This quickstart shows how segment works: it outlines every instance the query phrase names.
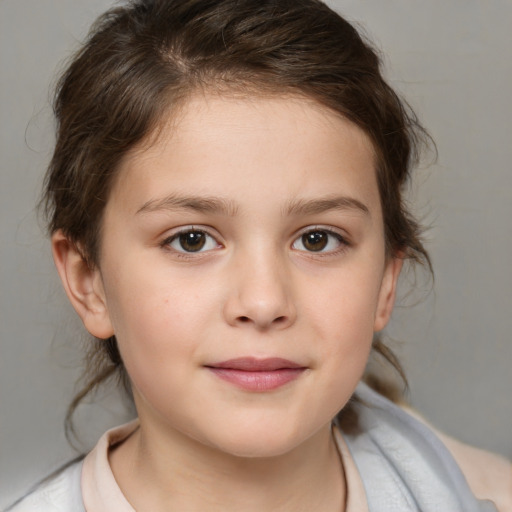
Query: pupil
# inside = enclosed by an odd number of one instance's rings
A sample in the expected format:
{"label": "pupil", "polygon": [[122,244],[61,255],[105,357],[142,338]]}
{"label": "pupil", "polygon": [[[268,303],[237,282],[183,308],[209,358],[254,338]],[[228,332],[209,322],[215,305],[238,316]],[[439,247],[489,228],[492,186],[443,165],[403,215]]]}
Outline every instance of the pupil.
{"label": "pupil", "polygon": [[305,248],[311,251],[320,251],[324,249],[327,245],[328,241],[328,235],[324,232],[312,232],[302,235],[302,241]]}
{"label": "pupil", "polygon": [[202,249],[205,244],[206,240],[204,233],[197,231],[192,232],[182,233],[179,237],[180,244],[183,249],[188,252],[196,252]]}

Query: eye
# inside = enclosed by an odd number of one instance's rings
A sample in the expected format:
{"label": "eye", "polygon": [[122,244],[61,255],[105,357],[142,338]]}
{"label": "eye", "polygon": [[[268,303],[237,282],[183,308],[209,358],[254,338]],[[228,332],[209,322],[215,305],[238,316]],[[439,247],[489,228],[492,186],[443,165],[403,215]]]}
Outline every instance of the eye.
{"label": "eye", "polygon": [[293,242],[292,248],[297,250],[311,252],[323,253],[330,252],[334,252],[341,247],[348,245],[347,241],[339,234],[325,229],[313,229],[304,233]]}
{"label": "eye", "polygon": [[191,253],[204,252],[219,247],[219,243],[210,235],[204,231],[192,228],[178,232],[164,241],[163,244],[178,252],[185,253]]}

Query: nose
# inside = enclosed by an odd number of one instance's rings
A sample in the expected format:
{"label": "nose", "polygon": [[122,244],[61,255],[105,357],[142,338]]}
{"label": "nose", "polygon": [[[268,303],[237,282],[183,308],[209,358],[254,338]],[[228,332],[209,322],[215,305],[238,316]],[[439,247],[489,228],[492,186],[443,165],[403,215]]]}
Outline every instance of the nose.
{"label": "nose", "polygon": [[251,255],[243,254],[231,270],[229,280],[229,294],[226,300],[224,310],[226,321],[233,326],[251,326],[261,331],[272,329],[283,329],[293,324],[296,319],[296,309],[293,298],[292,281],[290,273],[285,264],[276,255],[268,254]]}

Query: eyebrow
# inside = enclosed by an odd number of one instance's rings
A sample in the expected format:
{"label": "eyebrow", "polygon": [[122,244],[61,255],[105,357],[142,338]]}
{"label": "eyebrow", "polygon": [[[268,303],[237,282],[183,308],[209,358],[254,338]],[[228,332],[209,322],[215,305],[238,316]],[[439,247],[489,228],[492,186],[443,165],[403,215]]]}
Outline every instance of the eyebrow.
{"label": "eyebrow", "polygon": [[238,210],[238,206],[232,201],[217,197],[203,196],[192,196],[170,195],[163,198],[150,200],[145,203],[142,207],[137,210],[136,214],[145,213],[149,213],[161,211],[183,209],[206,213],[222,214],[228,216],[235,216]]}
{"label": "eyebrow", "polygon": [[[146,202],[142,207],[137,210],[136,214],[164,211],[169,211],[184,209],[204,213],[210,213],[228,216],[234,216],[238,213],[239,209],[238,205],[233,201],[222,198],[211,196],[183,196],[175,194],[158,199],[153,199]],[[312,215],[326,212],[332,210],[350,211],[351,210],[370,216],[369,208],[363,203],[357,199],[345,196],[338,196],[319,199],[296,199],[289,201],[283,211],[284,216],[297,215]]]}
{"label": "eyebrow", "polygon": [[363,203],[355,198],[344,196],[336,196],[320,199],[311,199],[313,200],[299,199],[293,200],[289,202],[285,210],[286,215],[310,215],[322,213],[332,210],[339,210],[343,211],[352,210],[370,216],[369,208]]}

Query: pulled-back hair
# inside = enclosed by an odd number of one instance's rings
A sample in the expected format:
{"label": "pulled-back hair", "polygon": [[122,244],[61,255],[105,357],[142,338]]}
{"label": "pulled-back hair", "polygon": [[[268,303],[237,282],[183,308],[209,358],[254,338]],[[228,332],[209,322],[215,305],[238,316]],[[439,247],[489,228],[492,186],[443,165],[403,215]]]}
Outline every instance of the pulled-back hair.
{"label": "pulled-back hair", "polygon": [[[359,126],[372,141],[376,156],[376,171],[383,213],[387,256],[407,258],[430,266],[428,254],[422,244],[418,225],[407,210],[402,197],[403,189],[418,158],[420,144],[427,136],[412,112],[383,79],[378,54],[352,25],[318,0],[136,0],[106,12],[94,24],[85,43],[72,60],[57,85],[54,107],[57,123],[57,143],[46,177],[43,202],[50,233],[60,230],[78,248],[91,269],[99,265],[102,217],[121,159],[135,146],[151,139],[165,118],[199,90],[238,95],[271,94],[298,94],[318,102]],[[90,342],[84,388],[77,394],[68,411],[67,426],[71,427],[71,416],[80,401],[108,378],[118,375],[129,391],[129,384],[115,338]],[[373,348],[385,357],[401,372],[398,361],[379,338],[375,338]]]}

